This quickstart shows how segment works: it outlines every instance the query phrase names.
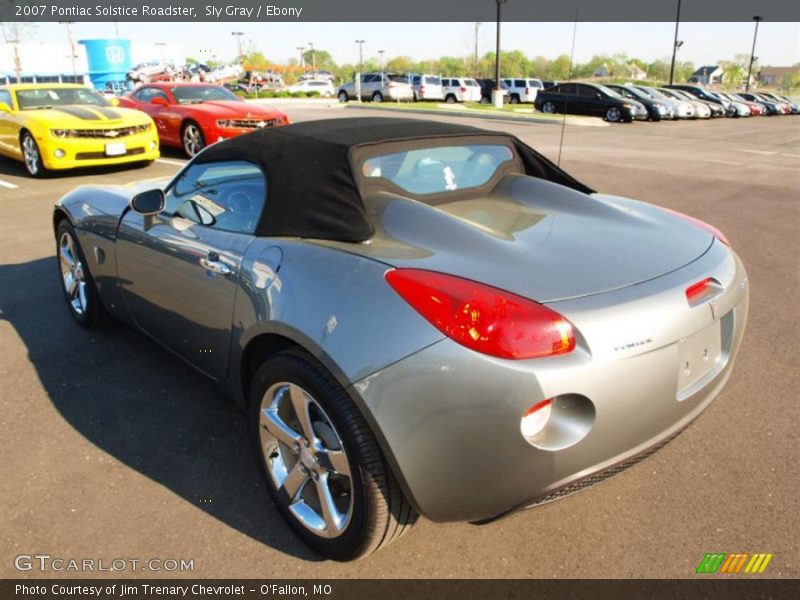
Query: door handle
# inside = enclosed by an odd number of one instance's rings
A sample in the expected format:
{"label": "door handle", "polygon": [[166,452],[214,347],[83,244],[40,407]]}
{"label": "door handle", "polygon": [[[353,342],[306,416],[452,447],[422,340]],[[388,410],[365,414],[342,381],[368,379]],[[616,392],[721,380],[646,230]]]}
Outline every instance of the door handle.
{"label": "door handle", "polygon": [[215,273],[223,275],[229,275],[232,271],[230,267],[220,260],[218,253],[214,252],[210,252],[206,257],[202,257],[199,262],[204,268]]}

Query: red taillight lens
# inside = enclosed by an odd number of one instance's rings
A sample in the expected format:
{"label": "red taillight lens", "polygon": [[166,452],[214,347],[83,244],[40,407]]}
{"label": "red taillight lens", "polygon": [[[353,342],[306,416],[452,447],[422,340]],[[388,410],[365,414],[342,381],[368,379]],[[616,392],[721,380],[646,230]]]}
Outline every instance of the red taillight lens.
{"label": "red taillight lens", "polygon": [[685,292],[687,300],[690,306],[694,306],[705,300],[706,300],[722,291],[722,288],[718,281],[712,278],[706,278],[688,287]]}
{"label": "red taillight lens", "polygon": [[575,350],[575,336],[572,326],[563,316],[538,303],[502,290],[450,275],[415,269],[398,269],[386,272],[386,279],[395,291],[427,320],[454,341],[473,350],[496,357],[511,359],[525,359],[565,354]]}
{"label": "red taillight lens", "polygon": [[721,231],[715,227],[699,219],[674,210],[662,207],[662,209],[691,223],[705,230],[730,247],[729,241]]}
{"label": "red taillight lens", "polygon": [[467,88],[462,86],[460,89],[461,92],[464,93],[467,91]]}

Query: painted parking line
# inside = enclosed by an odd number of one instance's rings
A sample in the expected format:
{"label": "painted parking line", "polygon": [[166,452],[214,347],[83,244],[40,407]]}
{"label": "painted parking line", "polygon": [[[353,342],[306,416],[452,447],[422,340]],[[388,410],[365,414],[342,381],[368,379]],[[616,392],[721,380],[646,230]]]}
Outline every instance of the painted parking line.
{"label": "painted parking line", "polygon": [[4,187],[8,189],[16,189],[19,187],[18,186],[14,184],[1,179],[0,180],[0,187]]}
{"label": "painted parking line", "polygon": [[774,151],[768,151],[756,150],[744,149],[738,148],[740,149],[734,149],[741,152],[769,156],[771,156],[777,153]]}
{"label": "painted parking line", "polygon": [[177,166],[183,166],[187,163],[185,162],[173,161],[172,160],[162,159],[158,158],[160,159],[155,159],[155,162],[172,165]]}

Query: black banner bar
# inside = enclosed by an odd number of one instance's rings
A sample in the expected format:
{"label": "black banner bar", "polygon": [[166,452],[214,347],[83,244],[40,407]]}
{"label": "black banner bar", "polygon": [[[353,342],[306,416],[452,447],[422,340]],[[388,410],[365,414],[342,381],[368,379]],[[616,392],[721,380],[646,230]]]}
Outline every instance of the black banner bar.
{"label": "black banner bar", "polygon": [[194,600],[263,600],[271,598],[285,600],[495,600],[596,600],[600,598],[661,600],[777,600],[800,597],[800,582],[795,580],[750,579],[746,576],[735,578],[719,578],[711,576],[706,579],[676,580],[346,580],[279,580],[261,579],[239,580],[190,580],[186,579],[136,580],[128,579],[94,580],[89,579],[3,580],[0,584],[0,595],[3,599],[82,600],[89,598],[101,600],[174,600],[183,598]]}
{"label": "black banner bar", "polygon": [[[495,21],[497,0],[173,0],[0,0],[0,21],[53,22],[68,20],[82,22],[166,22],[248,22],[450,22]],[[677,0],[501,0],[503,22],[571,22],[577,19],[584,22],[670,22],[675,20]],[[736,22],[751,21],[756,14],[770,22],[794,22],[800,20],[800,3],[794,0],[682,0],[681,20],[685,22]]]}

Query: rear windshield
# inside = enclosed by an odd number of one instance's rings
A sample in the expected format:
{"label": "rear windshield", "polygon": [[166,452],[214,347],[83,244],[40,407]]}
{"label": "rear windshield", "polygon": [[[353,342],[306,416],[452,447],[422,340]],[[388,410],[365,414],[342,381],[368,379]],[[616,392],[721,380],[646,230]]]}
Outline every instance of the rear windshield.
{"label": "rear windshield", "polygon": [[497,144],[468,144],[416,149],[369,157],[361,163],[361,176],[370,179],[377,178],[387,180],[407,192],[417,195],[437,194],[478,187],[488,182],[497,172],[502,165],[514,160],[514,154],[509,146]]}

